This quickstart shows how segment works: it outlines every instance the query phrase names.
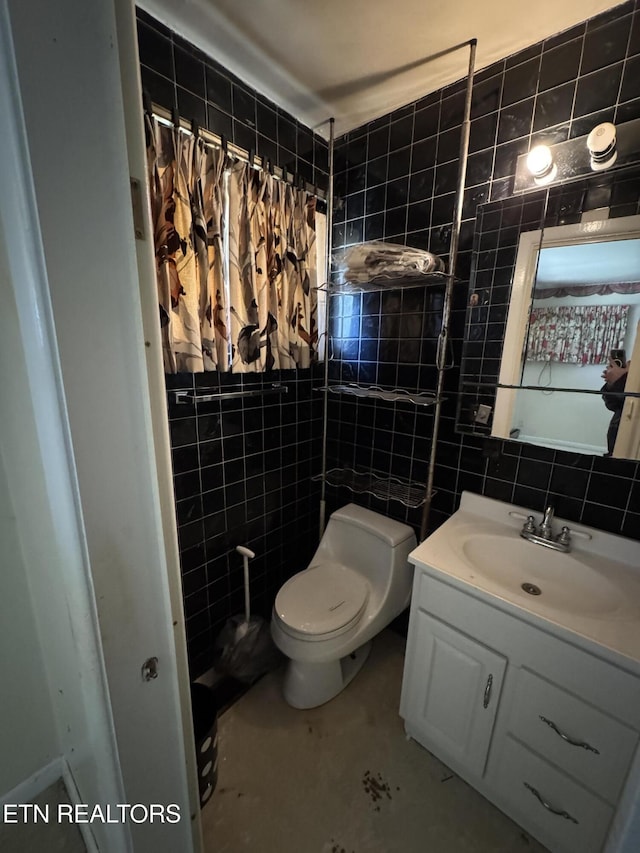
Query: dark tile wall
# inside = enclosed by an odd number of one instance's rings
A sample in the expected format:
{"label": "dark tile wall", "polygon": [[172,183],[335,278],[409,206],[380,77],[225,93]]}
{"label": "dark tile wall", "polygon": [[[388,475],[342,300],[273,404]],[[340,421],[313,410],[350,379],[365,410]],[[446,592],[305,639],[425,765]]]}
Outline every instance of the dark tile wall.
{"label": "dark tile wall", "polygon": [[327,187],[328,149],[326,141],[236,77],[215,61],[141,10],[137,8],[138,38],[141,67],[142,84],[154,103],[171,110],[176,107],[182,118],[196,121],[198,125],[208,129],[288,170],[323,189]]}
{"label": "dark tile wall", "polygon": [[[286,579],[307,565],[318,542],[319,485],[310,480],[320,469],[322,417],[322,396],[311,390],[316,382],[310,369],[295,371],[275,371],[261,375],[202,374],[166,376],[190,673],[194,679],[213,665],[215,639],[229,616],[244,612],[242,559],[234,549],[244,543],[257,553],[251,564],[251,610],[269,619],[276,593]],[[144,12],[137,10],[142,83],[153,101],[168,109],[177,108],[181,116],[192,120],[323,188],[327,186],[327,143]],[[198,392],[266,389],[274,383],[285,385],[287,393],[193,405],[172,403],[174,389],[190,389]]]}
{"label": "dark tile wall", "polygon": [[[320,470],[321,395],[314,392],[311,370],[237,376],[215,373],[166,375],[179,542],[190,666],[194,678],[213,665],[213,642],[229,616],[244,612],[242,557],[235,552],[236,545],[248,545],[257,555],[250,563],[252,612],[269,619],[276,593],[284,581],[307,565],[318,542],[319,485],[310,480]],[[194,404],[176,403],[171,389],[196,391],[198,395],[239,390],[263,390],[263,395]],[[283,385],[287,393],[267,393],[274,383]]]}
{"label": "dark tile wall", "polygon": [[[560,142],[584,134],[604,120],[623,122],[640,117],[640,3],[631,1],[483,69],[474,79],[470,144],[457,272],[462,280],[455,286],[452,320],[452,366],[446,377],[443,416],[440,428],[431,530],[456,510],[463,489],[542,510],[546,502],[554,502],[559,513],[572,520],[640,539],[640,487],[638,463],[583,456],[455,433],[454,425],[477,205],[511,197],[517,157],[535,144]],[[381,237],[447,255],[451,230],[465,85],[463,80],[352,131],[337,141],[334,244],[337,248]],[[427,292],[404,291],[377,296],[333,296],[333,350],[340,359],[331,364],[332,378],[434,391],[434,347],[440,320],[442,287]],[[432,426],[430,413],[407,406],[342,397],[330,400],[330,464],[368,468],[425,481]],[[416,524],[419,512],[371,499],[371,506]],[[346,495],[342,490],[330,490],[331,502],[340,503]],[[499,266],[507,267],[510,248],[506,247]],[[502,284],[509,287],[510,270]]]}

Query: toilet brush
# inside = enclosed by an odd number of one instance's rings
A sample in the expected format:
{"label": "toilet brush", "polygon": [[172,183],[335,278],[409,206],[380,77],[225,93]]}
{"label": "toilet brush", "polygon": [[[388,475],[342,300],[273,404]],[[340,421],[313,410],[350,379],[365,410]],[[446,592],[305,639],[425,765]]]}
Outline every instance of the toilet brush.
{"label": "toilet brush", "polygon": [[243,556],[244,595],[245,605],[245,621],[247,629],[250,622],[250,595],[249,572],[249,560],[255,558],[255,552],[244,546],[236,546],[236,551]]}
{"label": "toilet brush", "polygon": [[216,671],[246,683],[251,683],[278,664],[282,658],[272,640],[268,624],[259,616],[251,616],[250,605],[250,589],[249,560],[255,558],[255,553],[246,546],[236,546],[236,550],[243,558],[244,594],[244,614],[234,616],[228,619],[216,640],[215,647],[217,654]]}

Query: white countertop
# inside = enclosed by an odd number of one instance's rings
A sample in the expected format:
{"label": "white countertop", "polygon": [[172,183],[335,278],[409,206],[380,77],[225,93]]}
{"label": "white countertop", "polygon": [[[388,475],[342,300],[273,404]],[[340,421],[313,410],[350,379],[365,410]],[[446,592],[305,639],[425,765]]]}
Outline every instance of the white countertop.
{"label": "white countertop", "polygon": [[[488,603],[601,657],[640,675],[640,543],[560,519],[554,519],[554,531],[566,523],[573,533],[570,562],[565,556],[542,546],[521,539],[522,518],[513,516],[533,514],[539,522],[539,513],[471,493],[464,492],[459,510],[410,554],[409,559],[413,564],[429,571],[435,576]],[[499,565],[494,575],[484,559],[481,569],[470,559],[465,544],[475,539],[476,550],[483,542],[505,544],[505,554],[526,549],[527,562],[540,560],[544,565],[547,581],[529,577],[527,569],[514,565]],[[543,594],[534,596],[522,591],[521,582],[530,580],[539,584]],[[572,569],[570,578],[562,570],[568,566]]]}

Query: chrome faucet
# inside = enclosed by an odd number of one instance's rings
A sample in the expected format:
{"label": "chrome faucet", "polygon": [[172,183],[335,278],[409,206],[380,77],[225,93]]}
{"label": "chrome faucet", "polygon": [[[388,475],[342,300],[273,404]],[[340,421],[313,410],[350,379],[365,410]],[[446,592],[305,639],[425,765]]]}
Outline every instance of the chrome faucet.
{"label": "chrome faucet", "polygon": [[534,516],[530,514],[527,518],[520,533],[521,536],[531,542],[542,545],[549,548],[567,553],[571,548],[571,540],[570,531],[567,526],[563,526],[561,532],[555,537],[553,533],[553,527],[554,509],[552,505],[549,505],[544,512],[543,518],[538,528],[536,528]]}
{"label": "chrome faucet", "polygon": [[538,535],[545,539],[549,540],[553,540],[553,530],[552,525],[554,514],[554,507],[550,505],[545,509],[543,519],[538,530]]}

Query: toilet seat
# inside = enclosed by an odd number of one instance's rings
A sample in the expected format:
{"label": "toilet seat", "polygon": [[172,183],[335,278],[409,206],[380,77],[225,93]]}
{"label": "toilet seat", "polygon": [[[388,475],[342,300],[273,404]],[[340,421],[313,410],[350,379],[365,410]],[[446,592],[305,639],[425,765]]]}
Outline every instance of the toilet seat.
{"label": "toilet seat", "polygon": [[291,636],[308,641],[322,640],[345,633],[358,621],[367,603],[369,595],[369,586],[365,579],[351,569],[338,563],[324,562],[295,575],[282,586],[276,598],[274,612],[283,631]]}

